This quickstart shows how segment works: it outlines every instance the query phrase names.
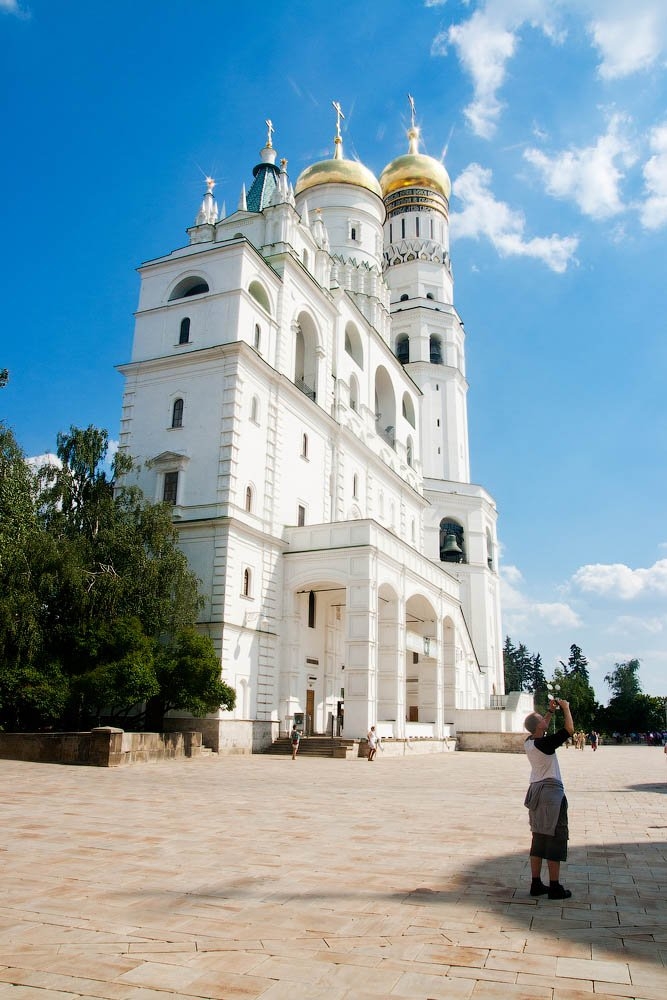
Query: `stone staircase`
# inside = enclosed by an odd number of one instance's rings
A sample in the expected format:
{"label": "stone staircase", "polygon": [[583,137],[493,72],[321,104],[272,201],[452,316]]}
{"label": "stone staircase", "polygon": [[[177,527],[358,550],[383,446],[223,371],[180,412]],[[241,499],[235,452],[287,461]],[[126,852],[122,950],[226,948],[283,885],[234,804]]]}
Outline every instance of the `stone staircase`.
{"label": "stone staircase", "polygon": [[[335,738],[324,736],[303,736],[300,742],[298,756],[329,758],[345,758],[358,756],[358,740]],[[268,747],[263,750],[264,754],[287,756],[291,756],[292,751],[290,737],[284,736],[277,739]]]}

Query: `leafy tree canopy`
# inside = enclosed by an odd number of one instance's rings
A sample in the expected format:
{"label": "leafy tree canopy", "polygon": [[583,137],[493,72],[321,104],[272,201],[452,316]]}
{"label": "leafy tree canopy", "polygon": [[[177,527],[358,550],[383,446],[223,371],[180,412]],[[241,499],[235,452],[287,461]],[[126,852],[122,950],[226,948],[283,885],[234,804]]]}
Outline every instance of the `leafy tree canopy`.
{"label": "leafy tree canopy", "polygon": [[[136,487],[115,486],[116,477],[130,470],[133,462],[123,454],[115,455],[109,476],[104,465],[108,451],[108,432],[92,427],[58,435],[57,453],[62,466],[44,466],[36,476],[28,467],[11,431],[0,423],[0,727],[21,728],[59,723],[78,726],[99,719],[141,722],[146,702],[164,712],[174,707],[200,715],[234,704],[234,691],[221,681],[220,661],[210,640],[199,635],[194,626],[203,601],[198,592],[198,582],[180,549],[169,506],[150,504]],[[162,715],[153,711],[153,719],[162,725]]]}

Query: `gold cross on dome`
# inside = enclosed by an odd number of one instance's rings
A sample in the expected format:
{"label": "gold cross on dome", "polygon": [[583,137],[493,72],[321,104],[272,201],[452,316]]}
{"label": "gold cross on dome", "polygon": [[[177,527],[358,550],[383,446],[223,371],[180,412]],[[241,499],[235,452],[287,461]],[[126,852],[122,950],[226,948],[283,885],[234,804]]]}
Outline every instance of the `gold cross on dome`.
{"label": "gold cross on dome", "polygon": [[346,119],[342,111],[340,103],[336,101],[332,101],[332,105],[336,112],[337,120],[336,119],[337,138],[341,137],[340,127],[341,119]]}
{"label": "gold cross on dome", "polygon": [[272,146],[272,135],[274,131],[274,127],[271,120],[267,119],[265,122],[268,131],[267,140],[267,146],[270,147]]}

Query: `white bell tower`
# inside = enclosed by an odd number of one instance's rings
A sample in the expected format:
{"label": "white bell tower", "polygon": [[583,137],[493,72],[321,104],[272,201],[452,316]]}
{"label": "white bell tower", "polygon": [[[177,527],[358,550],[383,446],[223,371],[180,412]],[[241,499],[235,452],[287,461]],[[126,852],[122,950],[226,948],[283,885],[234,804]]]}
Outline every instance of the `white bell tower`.
{"label": "white bell tower", "polygon": [[496,528],[497,513],[493,499],[482,487],[471,483],[468,434],[464,328],[453,303],[453,279],[449,249],[449,200],[452,185],[443,163],[419,152],[419,130],[415,123],[414,103],[410,97],[412,119],[408,134],[409,152],[390,162],[379,177],[387,214],[384,229],[384,275],[391,292],[392,348],[423,394],[420,427],[424,494],[431,505],[424,518],[425,552],[433,560],[442,564],[461,581],[462,606],[471,630],[488,695],[503,693],[503,672]]}

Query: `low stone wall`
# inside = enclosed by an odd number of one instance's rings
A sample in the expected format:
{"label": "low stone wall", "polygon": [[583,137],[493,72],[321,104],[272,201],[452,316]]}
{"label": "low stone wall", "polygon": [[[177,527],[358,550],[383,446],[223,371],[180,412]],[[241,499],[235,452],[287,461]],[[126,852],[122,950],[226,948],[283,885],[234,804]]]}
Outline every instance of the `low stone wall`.
{"label": "low stone wall", "polygon": [[459,732],[457,734],[458,749],[462,751],[477,752],[516,753],[523,753],[527,733],[487,732]]}
{"label": "low stone wall", "polygon": [[113,727],[101,727],[87,732],[59,733],[0,733],[0,758],[35,762],[110,767],[136,763],[197,756],[202,752],[202,734],[194,731],[161,734],[125,732]]}
{"label": "low stone wall", "polygon": [[208,718],[187,718],[174,716],[165,718],[164,725],[166,731],[182,731],[192,726],[202,733],[203,745],[221,755],[241,755],[259,753],[272,745],[279,735],[279,723],[275,721],[222,719]]}
{"label": "low stone wall", "polygon": [[[424,755],[429,754],[452,752],[458,748],[456,739],[452,737],[446,739],[426,738],[419,738],[399,739],[385,737],[381,738],[378,756],[382,755],[387,757]],[[356,756],[367,757],[368,753],[368,743],[366,739],[360,739],[358,743],[358,748]]]}

